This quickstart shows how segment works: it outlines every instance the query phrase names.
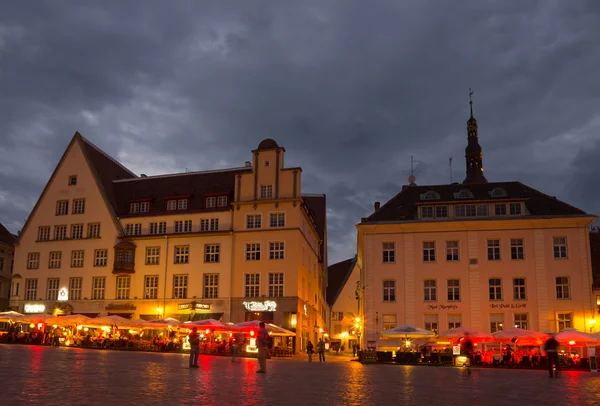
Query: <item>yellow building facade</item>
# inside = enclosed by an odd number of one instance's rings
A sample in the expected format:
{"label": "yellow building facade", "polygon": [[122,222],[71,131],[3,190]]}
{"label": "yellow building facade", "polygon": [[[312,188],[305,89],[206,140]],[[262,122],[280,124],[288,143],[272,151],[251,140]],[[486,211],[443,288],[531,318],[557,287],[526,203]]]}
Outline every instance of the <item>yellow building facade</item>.
{"label": "yellow building facade", "polygon": [[303,340],[312,339],[325,324],[326,244],[325,196],[301,194],[301,168],[284,168],[285,150],[269,139],[263,141],[252,153],[252,160],[239,168],[155,176],[135,175],[77,133],[73,138],[19,236],[16,247],[11,304],[14,309],[26,312],[79,313],[91,316],[114,314],[131,318],[175,317],[183,321],[210,318],[236,322],[257,319],[276,323],[297,333],[296,348],[303,348]]}
{"label": "yellow building facade", "polygon": [[363,333],[362,346],[384,350],[395,349],[400,343],[379,338],[382,331],[406,324],[440,333],[459,326],[489,333],[512,327],[548,332],[570,327],[586,332],[596,323],[597,309],[592,297],[592,277],[588,231],[596,217],[518,182],[490,182],[483,176],[482,151],[478,142],[477,123],[472,115],[467,124],[468,144],[466,151],[467,176],[463,184],[417,186],[414,178],[394,197],[382,206],[376,201],[373,213],[358,224],[358,265],[362,276],[359,289]]}

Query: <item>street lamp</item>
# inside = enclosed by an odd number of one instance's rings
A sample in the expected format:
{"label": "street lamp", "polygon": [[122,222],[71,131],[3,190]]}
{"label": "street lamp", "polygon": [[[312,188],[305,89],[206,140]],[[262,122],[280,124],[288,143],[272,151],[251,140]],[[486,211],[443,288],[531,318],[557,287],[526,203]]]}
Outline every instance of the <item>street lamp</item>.
{"label": "street lamp", "polygon": [[163,314],[162,313],[163,309],[161,307],[157,307],[156,310],[157,313],[159,317]]}
{"label": "street lamp", "polygon": [[590,327],[590,333],[592,333],[595,325],[596,324],[596,320],[594,319],[590,319],[588,323],[589,323]]}

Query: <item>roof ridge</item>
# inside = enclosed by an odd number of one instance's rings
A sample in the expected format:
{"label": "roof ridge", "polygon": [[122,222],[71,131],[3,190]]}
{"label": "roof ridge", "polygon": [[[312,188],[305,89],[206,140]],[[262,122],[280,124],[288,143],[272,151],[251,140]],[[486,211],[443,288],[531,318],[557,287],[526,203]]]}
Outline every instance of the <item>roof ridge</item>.
{"label": "roof ridge", "polygon": [[548,198],[551,199],[555,200],[575,210],[579,211],[583,214],[588,214],[587,212],[581,209],[563,201],[559,199],[554,196],[549,195],[525,184],[519,181],[515,182],[518,183],[524,187]]}
{"label": "roof ridge", "polygon": [[132,178],[116,179],[111,182],[118,183],[132,181],[136,181],[161,178],[181,176],[192,175],[210,174],[224,172],[232,172],[246,170],[250,170],[251,168],[243,166],[245,167],[240,167],[217,169],[201,171],[179,172],[170,174],[166,174],[149,176],[143,176]]}
{"label": "roof ridge", "polygon": [[354,257],[338,262],[341,263],[349,261],[349,266],[346,270],[344,277],[341,284],[339,286],[336,293],[332,299],[331,307],[333,305],[339,297],[352,273],[353,270],[356,265],[357,261],[357,254],[355,254]]}
{"label": "roof ridge", "polygon": [[115,164],[130,174],[137,179],[137,175],[127,168],[122,164],[115,159],[92,142],[83,136],[78,132],[77,132],[83,141],[88,145],[93,148],[98,152]]}

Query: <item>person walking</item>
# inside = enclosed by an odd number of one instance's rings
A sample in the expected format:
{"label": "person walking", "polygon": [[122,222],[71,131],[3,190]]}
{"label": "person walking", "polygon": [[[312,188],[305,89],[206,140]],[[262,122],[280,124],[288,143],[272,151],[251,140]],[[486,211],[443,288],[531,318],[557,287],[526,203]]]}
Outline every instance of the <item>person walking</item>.
{"label": "person walking", "polygon": [[260,328],[258,332],[256,341],[258,349],[258,360],[260,368],[256,373],[266,373],[266,365],[267,349],[269,344],[270,338],[267,331],[265,327],[265,323],[260,321],[259,326]]}
{"label": "person walking", "polygon": [[553,363],[556,368],[556,375],[558,378],[559,364],[559,359],[557,350],[559,345],[558,341],[557,341],[552,334],[549,339],[545,342],[544,346],[544,350],[546,353],[548,364],[549,377],[551,378],[554,376],[553,369]]}
{"label": "person walking", "polygon": [[322,338],[320,338],[318,343],[317,345],[317,349],[319,356],[319,362],[325,362],[325,353],[324,355],[325,349],[325,343],[324,343]]}
{"label": "person walking", "polygon": [[199,368],[198,361],[200,349],[200,339],[197,332],[197,327],[194,327],[188,337],[188,340],[190,344],[190,348],[189,365],[190,368]]}
{"label": "person walking", "polygon": [[312,363],[312,358],[314,351],[314,347],[311,341],[308,341],[307,347],[306,347],[308,358],[308,362],[311,363]]}
{"label": "person walking", "polygon": [[474,363],[474,356],[473,358],[474,345],[471,339],[470,340],[469,333],[465,334],[465,339],[462,341],[461,350],[462,355],[468,358],[467,372],[470,376],[471,372],[470,366],[471,367]]}

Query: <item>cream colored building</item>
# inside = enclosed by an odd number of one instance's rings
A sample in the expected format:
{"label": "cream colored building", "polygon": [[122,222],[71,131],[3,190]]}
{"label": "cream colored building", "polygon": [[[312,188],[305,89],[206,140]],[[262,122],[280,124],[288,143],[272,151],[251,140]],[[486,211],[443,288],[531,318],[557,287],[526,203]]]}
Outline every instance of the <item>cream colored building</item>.
{"label": "cream colored building", "polygon": [[361,270],[360,294],[363,324],[363,346],[381,349],[395,348],[398,343],[380,339],[381,332],[399,325],[408,324],[438,332],[461,326],[490,333],[512,326],[544,332],[572,327],[586,332],[595,322],[597,311],[592,299],[592,278],[588,227],[598,218],[518,182],[489,183],[483,174],[482,153],[478,142],[477,123],[471,114],[468,124],[468,145],[466,149],[467,177],[463,183],[419,187],[413,181],[382,206],[376,201],[374,213],[358,224],[358,265]]}
{"label": "cream colored building", "polygon": [[269,139],[263,141],[252,153],[252,161],[239,168],[155,176],[135,175],[77,133],[73,138],[19,236],[16,249],[11,305],[20,311],[31,312],[43,309],[48,313],[81,313],[91,316],[111,314],[135,318],[178,317],[181,321],[208,317],[236,322],[254,319],[270,321],[297,332],[297,337],[314,338],[326,321],[325,288],[327,282],[325,200],[325,195],[303,195],[301,191],[301,168],[284,168],[285,150]]}
{"label": "cream colored building", "polygon": [[11,233],[0,223],[0,311],[5,310],[9,304],[9,296],[13,269],[14,255],[14,244],[17,238]]}
{"label": "cream colored building", "polygon": [[353,345],[358,345],[361,336],[360,325],[360,310],[357,292],[357,288],[360,282],[360,270],[357,264],[357,256],[328,266],[328,276],[327,299],[331,309],[329,334],[332,345],[340,348],[343,346],[345,352],[352,352]]}

